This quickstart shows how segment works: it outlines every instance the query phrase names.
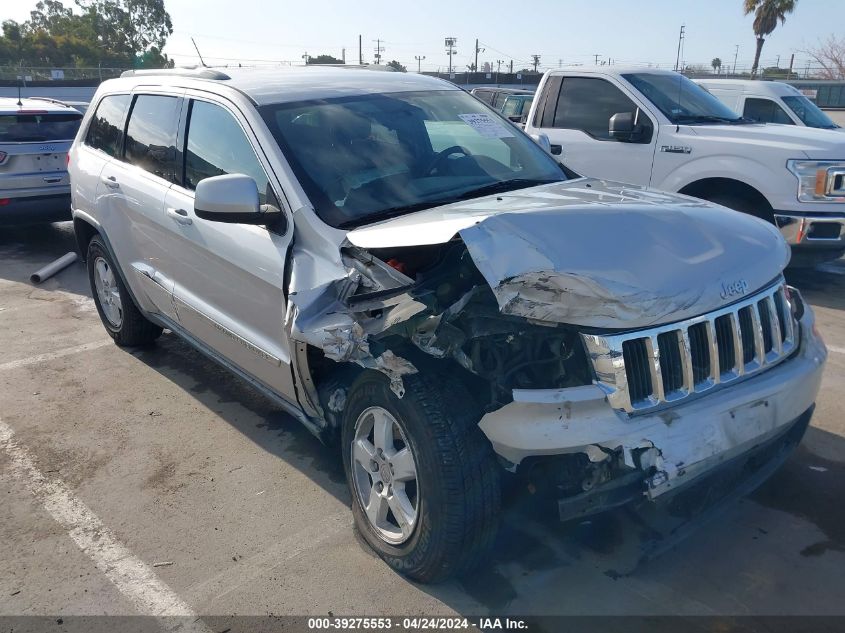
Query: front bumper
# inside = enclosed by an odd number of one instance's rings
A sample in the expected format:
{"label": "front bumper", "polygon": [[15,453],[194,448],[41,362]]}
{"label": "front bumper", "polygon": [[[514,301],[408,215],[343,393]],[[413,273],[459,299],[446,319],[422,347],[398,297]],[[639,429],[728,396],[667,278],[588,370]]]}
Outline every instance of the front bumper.
{"label": "front bumper", "polygon": [[784,238],[791,246],[803,249],[826,250],[845,250],[845,214],[803,214],[787,211],[775,211],[775,222]]}
{"label": "front bumper", "polygon": [[0,225],[20,225],[45,223],[68,220],[72,219],[71,208],[71,196],[69,190],[67,193],[21,197],[4,198],[0,191]]}
{"label": "front bumper", "polygon": [[794,356],[777,366],[739,384],[731,385],[693,401],[651,414],[629,417],[611,409],[599,387],[590,386],[557,390],[514,390],[514,401],[483,417],[479,425],[500,457],[516,470],[524,458],[584,453],[591,463],[602,463],[611,454],[621,455],[629,481],[635,480],[647,497],[654,499],[700,478],[726,462],[736,459],[781,435],[813,407],[819,388],[827,352],[822,341],[813,333],[814,315],[808,306],[801,321],[799,349]]}

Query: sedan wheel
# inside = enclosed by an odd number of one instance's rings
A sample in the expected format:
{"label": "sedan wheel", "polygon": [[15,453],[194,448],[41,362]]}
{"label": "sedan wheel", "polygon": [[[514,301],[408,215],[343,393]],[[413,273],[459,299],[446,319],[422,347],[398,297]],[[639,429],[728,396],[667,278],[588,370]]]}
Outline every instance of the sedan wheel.
{"label": "sedan wheel", "polygon": [[109,323],[116,328],[120,328],[123,321],[123,311],[121,299],[115,276],[111,267],[103,257],[99,257],[94,260],[94,282],[99,301],[105,316]]}

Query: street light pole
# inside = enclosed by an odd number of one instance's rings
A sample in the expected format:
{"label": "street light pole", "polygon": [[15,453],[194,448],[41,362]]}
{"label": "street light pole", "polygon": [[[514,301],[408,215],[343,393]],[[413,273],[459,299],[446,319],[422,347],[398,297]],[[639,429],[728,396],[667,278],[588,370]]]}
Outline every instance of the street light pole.
{"label": "street light pole", "polygon": [[681,48],[684,37],[685,31],[685,25],[682,25],[680,29],[678,44],[677,54],[675,68],[676,73],[679,69]]}
{"label": "street light pole", "polygon": [[425,59],[425,58],[424,54],[423,56],[415,56],[415,60],[418,61],[418,73],[421,73],[421,61]]}
{"label": "street light pole", "polygon": [[738,55],[739,45],[737,45],[739,44],[735,45],[735,58],[733,68],[733,75],[736,75],[736,67]]}
{"label": "street light pole", "polygon": [[452,72],[452,59],[454,54],[456,53],[455,48],[456,42],[456,38],[452,37],[446,37],[444,43],[444,44],[447,49],[447,53],[449,57],[449,61],[448,72],[451,76]]}

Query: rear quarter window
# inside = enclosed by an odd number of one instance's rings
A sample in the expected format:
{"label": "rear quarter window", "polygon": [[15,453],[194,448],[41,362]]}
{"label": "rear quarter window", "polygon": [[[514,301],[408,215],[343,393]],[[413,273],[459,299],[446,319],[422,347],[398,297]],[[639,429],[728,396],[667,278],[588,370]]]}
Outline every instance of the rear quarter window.
{"label": "rear quarter window", "polygon": [[99,104],[89,126],[85,140],[86,145],[100,150],[115,158],[119,155],[122,144],[125,114],[130,99],[130,95],[111,95],[103,98]]}
{"label": "rear quarter window", "polygon": [[74,139],[79,128],[82,116],[78,111],[68,113],[28,113],[0,114],[0,143],[62,141]]}

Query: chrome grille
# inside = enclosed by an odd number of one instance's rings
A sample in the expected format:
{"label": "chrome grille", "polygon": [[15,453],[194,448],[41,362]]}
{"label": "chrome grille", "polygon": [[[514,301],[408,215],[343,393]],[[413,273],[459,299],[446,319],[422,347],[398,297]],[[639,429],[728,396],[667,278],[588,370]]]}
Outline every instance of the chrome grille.
{"label": "chrome grille", "polygon": [[789,355],[795,347],[795,327],[782,282],[723,309],[677,323],[616,335],[584,335],[584,339],[595,369],[597,382],[608,395],[608,400],[613,407],[632,413],[680,400],[765,369],[779,362]]}

